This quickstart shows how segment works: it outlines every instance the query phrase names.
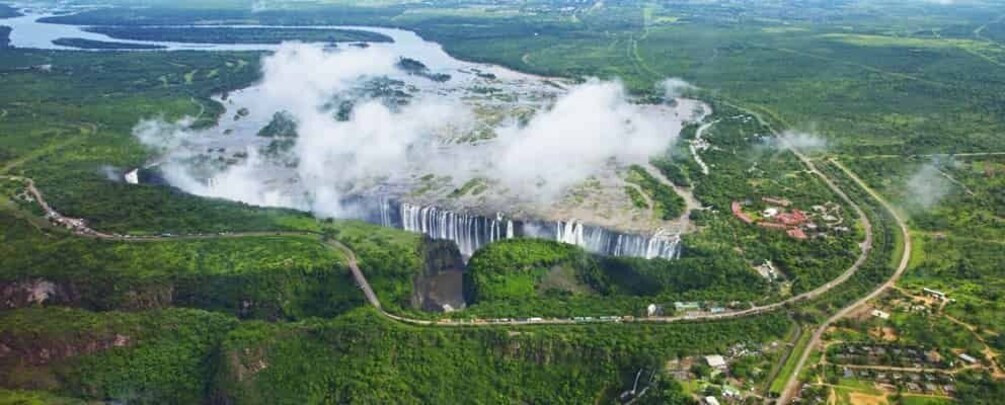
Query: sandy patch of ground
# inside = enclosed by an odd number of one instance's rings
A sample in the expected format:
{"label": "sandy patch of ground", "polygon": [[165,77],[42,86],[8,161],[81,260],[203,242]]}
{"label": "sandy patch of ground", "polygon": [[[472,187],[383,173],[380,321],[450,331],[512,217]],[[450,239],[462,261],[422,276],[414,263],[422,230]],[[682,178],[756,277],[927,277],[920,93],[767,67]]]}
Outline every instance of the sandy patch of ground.
{"label": "sandy patch of ground", "polygon": [[869,333],[873,337],[882,339],[884,341],[891,342],[896,341],[898,336],[895,330],[891,327],[877,327],[871,329]]}
{"label": "sandy patch of ground", "polygon": [[849,397],[852,405],[885,405],[889,403],[886,400],[885,396],[873,395],[857,392],[853,392],[849,394]]}

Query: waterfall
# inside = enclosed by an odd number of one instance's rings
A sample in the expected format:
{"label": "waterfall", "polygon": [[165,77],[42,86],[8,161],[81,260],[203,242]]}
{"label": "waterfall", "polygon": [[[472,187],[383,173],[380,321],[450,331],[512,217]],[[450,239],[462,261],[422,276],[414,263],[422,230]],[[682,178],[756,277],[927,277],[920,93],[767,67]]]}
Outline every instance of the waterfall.
{"label": "waterfall", "polygon": [[[376,212],[372,211],[364,219],[386,226],[423,234],[433,238],[455,241],[463,257],[470,257],[479,249],[492,242],[520,237],[528,237],[552,240],[579,246],[590,252],[602,255],[673,259],[680,256],[680,239],[678,235],[662,230],[650,235],[623,233],[585,224],[577,220],[563,221],[515,221],[500,213],[492,217],[457,212],[436,207],[397,202],[383,198],[378,201]],[[374,206],[361,200],[356,202],[366,206]]]}

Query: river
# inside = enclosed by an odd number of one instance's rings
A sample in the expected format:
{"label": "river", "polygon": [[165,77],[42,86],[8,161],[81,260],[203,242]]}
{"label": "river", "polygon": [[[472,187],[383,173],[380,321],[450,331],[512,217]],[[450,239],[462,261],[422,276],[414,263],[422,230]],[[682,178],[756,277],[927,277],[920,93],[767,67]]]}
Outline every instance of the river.
{"label": "river", "polygon": [[[574,220],[522,221],[515,226],[513,220],[503,215],[477,215],[435,207],[429,202],[410,204],[403,201],[378,207],[383,213],[356,216],[376,223],[455,241],[467,257],[491,241],[518,236],[533,236],[576,244],[600,254],[672,258],[678,255],[679,236],[656,230],[648,235],[613,231]],[[386,49],[401,57],[419,60],[433,72],[450,74],[449,83],[438,83],[407,75],[396,77],[417,91],[444,95],[465,100],[477,99],[483,106],[504,103],[540,109],[563,92],[565,85],[559,80],[524,74],[497,66],[460,61],[447,54],[440,44],[424,40],[413,32],[399,29],[358,26],[268,26],[274,28],[326,29],[349,29],[379,33],[390,37],[394,42],[369,44],[374,49]],[[261,104],[260,87],[256,85],[230,94],[228,99],[217,98],[228,109],[218,126],[205,131],[175,156],[162,156],[157,163],[165,166],[178,165],[195,153],[218,153],[212,158],[232,158],[238,149],[261,149],[269,140],[255,135],[257,130],[268,124],[275,110]],[[0,25],[11,26],[11,47],[56,50],[76,49],[57,45],[51,41],[61,38],[79,38],[96,41],[163,46],[158,51],[276,51],[281,44],[209,44],[122,40],[84,30],[81,26],[45,23],[38,20],[52,14],[37,13],[0,21]],[[278,200],[247,200],[241,195],[227,195],[228,191],[211,177],[195,181],[178,182],[175,178],[171,183],[193,194],[237,200],[259,205],[282,206],[310,210],[303,202],[289,198],[299,190],[272,189]],[[270,167],[260,175],[272,184],[289,184],[289,170],[274,170]],[[471,89],[487,85],[499,87],[515,101],[499,101],[496,97],[481,95]],[[236,29],[264,27],[259,25],[223,26]],[[234,114],[243,109],[244,117]],[[395,213],[388,215],[388,207]]]}

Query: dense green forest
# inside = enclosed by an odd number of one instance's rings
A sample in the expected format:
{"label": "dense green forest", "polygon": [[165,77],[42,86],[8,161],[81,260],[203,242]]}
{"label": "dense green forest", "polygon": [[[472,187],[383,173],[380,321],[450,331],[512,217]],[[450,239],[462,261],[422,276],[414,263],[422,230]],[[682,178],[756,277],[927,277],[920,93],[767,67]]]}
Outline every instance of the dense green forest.
{"label": "dense green forest", "polygon": [[73,48],[97,50],[154,50],[167,48],[161,45],[134,44],[117,42],[99,41],[80,38],[60,38],[53,41],[53,44]]}
{"label": "dense green forest", "polygon": [[[0,313],[0,335],[5,345],[21,355],[0,358],[2,380],[7,388],[38,389],[96,400],[119,400],[140,403],[192,403],[213,400],[231,400],[243,403],[389,402],[407,398],[421,402],[505,402],[520,400],[573,403],[614,397],[629,386],[636,370],[659,368],[666,357],[723,351],[736,342],[778,339],[789,327],[789,321],[778,315],[715,323],[695,323],[667,326],[585,326],[569,328],[531,327],[520,329],[479,328],[437,329],[404,326],[387,320],[366,308],[329,320],[313,320],[300,323],[239,322],[228,316],[194,310],[171,309],[136,313],[107,312],[101,313],[64,309],[25,309]],[[668,389],[662,394],[681,399],[676,390]],[[46,357],[36,356],[45,349]]]}
{"label": "dense green forest", "polygon": [[766,282],[737,257],[697,251],[677,260],[602,257],[589,254],[578,247],[539,239],[518,239],[498,242],[481,249],[471,258],[467,275],[469,282],[468,293],[473,305],[459,316],[476,315],[490,317],[540,316],[561,317],[608,315],[642,315],[649,303],[666,304],[672,314],[673,301],[707,300],[724,302],[756,300],[767,292]]}
{"label": "dense green forest", "polygon": [[199,28],[149,27],[125,27],[102,26],[98,27],[89,27],[87,31],[103,34],[115,39],[192,43],[251,44],[274,44],[294,40],[308,42],[390,42],[390,38],[382,34],[365,31],[338,29],[300,29],[260,28],[223,28],[203,27]]}

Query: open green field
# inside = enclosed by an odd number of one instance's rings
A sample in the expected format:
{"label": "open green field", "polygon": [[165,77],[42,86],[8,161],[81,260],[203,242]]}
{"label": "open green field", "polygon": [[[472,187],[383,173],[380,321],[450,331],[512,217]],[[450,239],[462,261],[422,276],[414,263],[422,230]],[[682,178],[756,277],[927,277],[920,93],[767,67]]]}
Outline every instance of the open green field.
{"label": "open green field", "polygon": [[789,378],[792,374],[799,359],[800,354],[805,351],[812,335],[813,334],[805,330],[799,337],[792,349],[791,349],[775,379],[770,383],[769,390],[770,393],[780,393],[783,389]]}

